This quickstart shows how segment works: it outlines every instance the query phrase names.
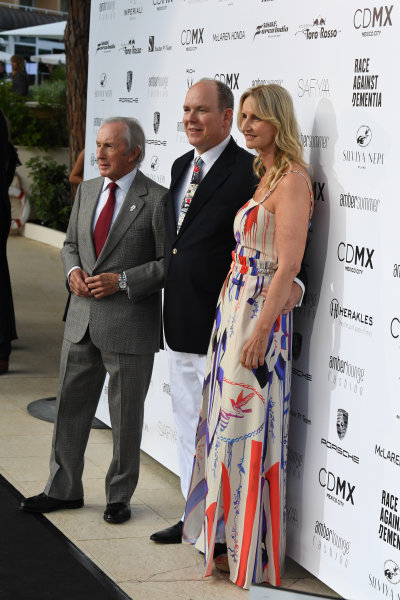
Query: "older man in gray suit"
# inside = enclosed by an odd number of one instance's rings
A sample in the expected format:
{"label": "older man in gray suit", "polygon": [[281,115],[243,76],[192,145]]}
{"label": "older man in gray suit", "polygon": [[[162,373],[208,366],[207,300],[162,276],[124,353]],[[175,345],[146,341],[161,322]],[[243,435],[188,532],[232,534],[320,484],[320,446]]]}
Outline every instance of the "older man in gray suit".
{"label": "older man in gray suit", "polygon": [[164,188],[142,174],[137,168],[144,156],[145,138],[141,127],[134,119],[115,118],[106,120],[97,137],[97,158],[101,177],[84,182],[78,188],[62,253],[63,266],[72,294],[66,322],[61,358],[60,377],[50,467],[50,475],[44,493],[21,501],[20,509],[30,512],[47,512],[68,508],[79,508],[84,505],[82,479],[85,451],[92,423],[107,371],[109,375],[108,396],[113,438],[113,456],[106,478],[106,508],[103,518],[110,523],[121,523],[131,517],[130,500],[138,481],[144,402],[152,372],[154,353],[160,348],[161,314],[161,290],[163,283]]}

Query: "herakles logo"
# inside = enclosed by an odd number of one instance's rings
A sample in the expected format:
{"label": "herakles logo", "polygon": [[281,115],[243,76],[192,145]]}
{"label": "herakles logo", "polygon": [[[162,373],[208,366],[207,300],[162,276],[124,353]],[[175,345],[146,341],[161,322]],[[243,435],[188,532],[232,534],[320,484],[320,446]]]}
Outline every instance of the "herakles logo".
{"label": "herakles logo", "polygon": [[352,308],[348,307],[342,307],[339,302],[336,298],[331,301],[330,306],[330,316],[336,319],[341,317],[347,319],[352,320],[371,327],[373,326],[373,317],[357,311]]}

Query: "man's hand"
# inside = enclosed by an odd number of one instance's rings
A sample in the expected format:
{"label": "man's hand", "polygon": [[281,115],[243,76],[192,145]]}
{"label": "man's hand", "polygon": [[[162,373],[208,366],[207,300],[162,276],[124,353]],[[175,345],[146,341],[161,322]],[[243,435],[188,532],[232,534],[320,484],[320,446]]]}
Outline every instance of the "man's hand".
{"label": "man's hand", "polygon": [[85,282],[85,279],[88,278],[88,274],[84,270],[77,268],[70,272],[69,279],[69,286],[71,291],[76,295],[82,297],[90,297],[91,293],[88,287]]}
{"label": "man's hand", "polygon": [[85,279],[85,283],[89,290],[89,294],[97,299],[99,299],[113,294],[119,292],[118,283],[119,278],[119,274],[113,273],[103,273],[98,275],[90,277],[87,276]]}
{"label": "man's hand", "polygon": [[[286,314],[292,310],[293,310],[300,300],[302,296],[302,289],[298,283],[293,281],[290,293],[282,310],[282,314]],[[261,294],[265,298],[267,298],[268,288],[264,288]]]}

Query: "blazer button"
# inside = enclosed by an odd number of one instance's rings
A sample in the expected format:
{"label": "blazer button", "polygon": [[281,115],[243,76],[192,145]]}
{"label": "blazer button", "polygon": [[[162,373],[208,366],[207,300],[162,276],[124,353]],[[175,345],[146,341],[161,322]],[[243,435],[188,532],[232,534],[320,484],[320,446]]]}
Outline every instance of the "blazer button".
{"label": "blazer button", "polygon": [[172,252],[173,254],[177,254],[178,251],[177,248],[173,248]]}

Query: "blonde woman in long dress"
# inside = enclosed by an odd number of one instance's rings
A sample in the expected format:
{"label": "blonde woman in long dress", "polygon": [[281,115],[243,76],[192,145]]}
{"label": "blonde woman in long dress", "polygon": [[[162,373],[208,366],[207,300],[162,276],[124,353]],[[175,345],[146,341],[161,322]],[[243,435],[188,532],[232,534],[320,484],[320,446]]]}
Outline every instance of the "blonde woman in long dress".
{"label": "blonde woman in long dress", "polygon": [[283,87],[272,84],[250,88],[241,97],[237,122],[245,138],[247,148],[257,150],[253,168],[260,181],[253,197],[238,211],[234,223],[236,247],[232,254],[232,264],[219,296],[214,326],[209,346],[192,479],[186,509],[183,538],[194,544],[204,528],[206,576],[211,574],[215,544],[226,544],[226,552],[215,559],[217,567],[229,571],[231,581],[246,589],[253,583],[268,582],[275,586],[280,585],[284,566],[286,529],[286,472],[291,378],[292,312],[283,310],[294,280],[300,269],[313,207],[311,183],[303,160],[298,128],[290,95]]}

